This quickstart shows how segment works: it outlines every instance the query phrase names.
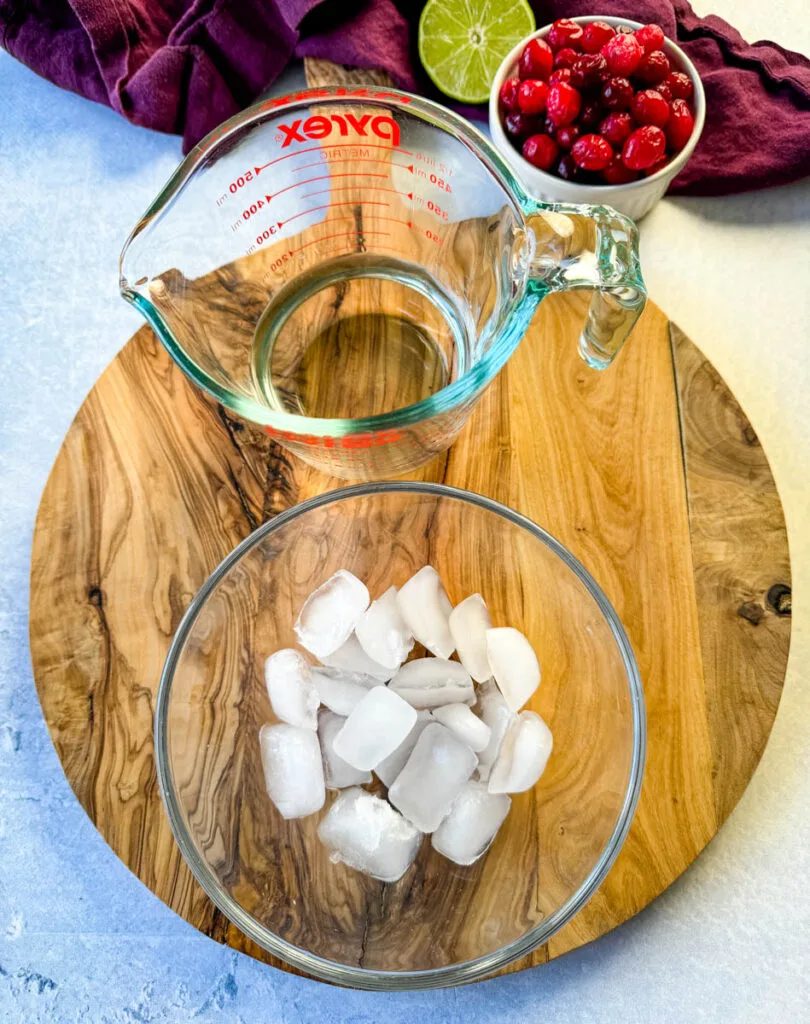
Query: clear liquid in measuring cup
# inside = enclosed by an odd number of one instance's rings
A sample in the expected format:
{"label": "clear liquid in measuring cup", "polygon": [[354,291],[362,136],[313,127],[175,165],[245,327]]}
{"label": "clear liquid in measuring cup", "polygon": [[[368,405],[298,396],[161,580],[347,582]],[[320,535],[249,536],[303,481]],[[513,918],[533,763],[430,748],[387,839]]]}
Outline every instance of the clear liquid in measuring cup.
{"label": "clear liquid in measuring cup", "polygon": [[432,396],[465,371],[469,356],[469,329],[463,322],[455,303],[427,271],[412,263],[376,254],[356,253],[323,263],[297,276],[276,294],[258,323],[254,337],[252,360],[254,380],[261,394],[271,408],[310,417],[354,419],[393,412]]}

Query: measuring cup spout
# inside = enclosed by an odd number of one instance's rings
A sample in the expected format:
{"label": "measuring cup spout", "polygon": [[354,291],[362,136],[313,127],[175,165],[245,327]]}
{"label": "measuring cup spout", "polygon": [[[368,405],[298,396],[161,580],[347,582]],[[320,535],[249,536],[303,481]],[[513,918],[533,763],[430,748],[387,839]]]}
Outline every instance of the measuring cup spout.
{"label": "measuring cup spout", "polygon": [[640,269],[637,228],[633,221],[610,208],[601,206],[532,203],[525,211],[529,230],[534,235],[534,251],[529,270],[529,286],[542,294],[573,289],[588,289],[594,292],[589,312],[580,336],[580,352],[584,360],[593,368],[604,369],[609,365],[630,333],[645,305],[646,291]]}

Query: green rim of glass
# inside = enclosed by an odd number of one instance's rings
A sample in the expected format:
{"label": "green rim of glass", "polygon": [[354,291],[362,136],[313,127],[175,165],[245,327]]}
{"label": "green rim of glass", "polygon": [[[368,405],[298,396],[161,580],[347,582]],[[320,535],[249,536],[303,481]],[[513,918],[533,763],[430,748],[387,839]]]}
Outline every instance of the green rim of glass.
{"label": "green rim of glass", "polygon": [[[498,502],[478,494],[442,484],[403,481],[362,484],[334,490],[312,498],[279,514],[249,535],[218,566],[197,593],[176,631],[159,683],[154,722],[156,769],[160,792],[175,839],[196,880],[223,914],[262,948],[313,977],[331,983],[370,990],[387,991],[439,988],[479,980],[523,957],[545,942],[577,914],[598,889],[617,857],[630,828],[640,795],[646,752],[646,723],[644,693],[637,662],[624,628],[604,592],[582,563],[560,542],[536,523]],[[187,639],[205,603],[230,569],[269,535],[309,511],[344,500],[391,492],[456,499],[489,511],[526,530],[553,551],[576,576],[596,603],[612,634],[624,666],[630,695],[633,727],[633,749],[626,792],[614,829],[597,861],[577,890],[551,915],[520,938],[494,952],[461,963],[428,970],[395,972],[371,970],[333,962],[293,945],[262,926],[225,892],[203,858],[185,827],[183,813],[176,795],[169,759],[166,723],[174,673]]]}
{"label": "green rim of glass", "polygon": [[511,199],[514,211],[521,221],[539,208],[554,210],[554,204],[540,204],[530,199],[503,159],[485,136],[463,118],[433,102],[399,90],[369,87],[367,96],[358,97],[353,89],[335,87],[297,92],[288,104],[264,100],[237,114],[209,133],[184,159],[128,237],[119,259],[119,285],[122,296],[139,310],[184,373],[219,402],[246,419],[279,430],[298,434],[339,437],[412,425],[454,409],[476,396],[498,373],[517,346],[546,290],[528,281],[512,296],[497,335],[486,355],[453,383],[417,403],[385,414],[353,419],[312,418],[292,413],[276,411],[223,386],[202,369],[178,343],[157,308],[128,281],[123,268],[131,245],[142,232],[169,211],[173,202],[211,155],[246,127],[313,104],[376,105],[414,115],[457,138],[470,152],[471,159],[481,161]]}

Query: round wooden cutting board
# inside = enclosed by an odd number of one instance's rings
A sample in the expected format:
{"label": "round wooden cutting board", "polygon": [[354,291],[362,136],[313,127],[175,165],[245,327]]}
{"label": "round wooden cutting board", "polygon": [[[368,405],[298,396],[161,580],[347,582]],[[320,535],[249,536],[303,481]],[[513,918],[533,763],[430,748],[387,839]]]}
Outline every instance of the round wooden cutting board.
{"label": "round wooden cutting board", "polygon": [[[490,495],[537,521],[578,555],[606,591],[633,642],[645,688],[649,729],[646,774],[638,810],[623,850],[599,892],[569,925],[509,971],[545,962],[604,934],[646,906],[692,863],[734,808],[760,760],[778,707],[788,658],[791,599],[789,557],[783,512],[765,454],[738,404],[703,354],[651,303],[616,363],[603,375],[587,369],[575,352],[588,297],[580,294],[545,299],[518,351],[484,397],[452,449],[415,475]],[[300,500],[341,484],[294,460],[259,428],[240,422],[189,384],[146,327],[132,338],[96,384],[68,432],[46,487],[37,518],[32,558],[30,632],[35,680],[47,724],[68,779],[85,810],[119,857],[162,901],[207,935],[280,968],[292,970],[247,939],[218,911],[195,882],[175,844],[159,798],[153,758],[152,719],[159,676],[173,633],[196,591],[222,558],[260,523]],[[382,75],[312,60],[305,62],[309,85],[385,83]]]}
{"label": "round wooden cutting board", "polygon": [[[738,404],[699,350],[650,302],[627,347],[607,373],[592,372],[577,358],[576,345],[587,296],[547,298],[515,355],[485,395],[453,448],[416,475],[487,494],[533,518],[574,551],[599,581],[622,618],[637,654],[646,693],[649,728],[647,769],[640,804],[626,844],[600,891],[569,925],[510,971],[543,962],[601,936],[648,904],[690,864],[720,827],[743,792],[761,756],[778,707],[787,660],[790,630],[790,570],[783,512],[764,452]],[[191,386],[146,327],[131,339],[95,385],[67,434],[41,500],[34,539],[31,585],[30,634],[35,680],[47,724],[68,779],[94,824],[125,864],[166,904],[203,932],[255,957],[289,969],[251,943],[217,911],[193,879],[174,842],[159,798],[153,757],[152,720],[159,675],[173,634],[195,591],[224,556],[261,522],[308,496],[341,484],[292,459],[259,429],[235,419]]]}

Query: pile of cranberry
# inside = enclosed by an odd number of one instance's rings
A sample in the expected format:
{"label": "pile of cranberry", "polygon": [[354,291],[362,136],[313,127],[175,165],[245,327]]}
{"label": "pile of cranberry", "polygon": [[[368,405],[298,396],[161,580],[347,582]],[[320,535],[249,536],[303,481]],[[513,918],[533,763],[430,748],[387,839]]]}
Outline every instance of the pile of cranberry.
{"label": "pile of cranberry", "polygon": [[499,94],[505,130],[525,159],[538,168],[568,180],[591,184],[625,184],[657,172],[684,147],[693,132],[694,116],[690,103],[694,86],[688,75],[672,68],[663,48],[664,32],[654,23],[635,30],[625,26],[614,28],[600,20],[583,25],[568,19],[556,20],[545,38],[529,40],[519,59],[519,77],[506,79]]}

